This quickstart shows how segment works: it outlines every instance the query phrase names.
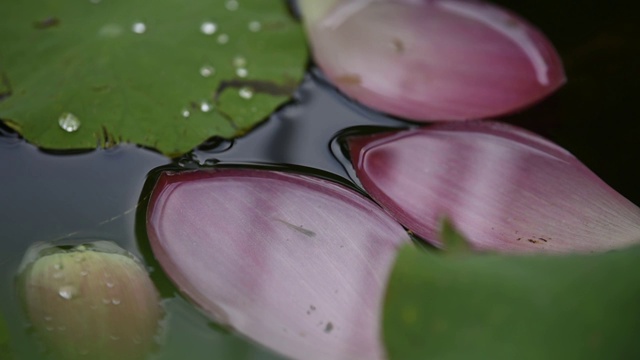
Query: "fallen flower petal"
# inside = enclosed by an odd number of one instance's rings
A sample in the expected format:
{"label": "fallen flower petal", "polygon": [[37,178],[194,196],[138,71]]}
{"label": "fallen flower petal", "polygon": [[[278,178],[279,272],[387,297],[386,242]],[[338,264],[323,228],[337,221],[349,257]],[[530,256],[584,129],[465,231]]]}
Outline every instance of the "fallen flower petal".
{"label": "fallen flower petal", "polygon": [[375,204],[354,191],[326,180],[293,174],[262,170],[217,169],[212,171],[198,171],[162,174],[154,190],[148,211],[147,228],[153,252],[166,273],[183,292],[217,321],[282,354],[297,359],[378,359],[384,357],[380,339],[380,320],[382,296],[397,247],[409,239],[404,229]]}
{"label": "fallen flower petal", "polygon": [[398,132],[350,138],[349,142],[350,152],[358,177],[371,196],[386,208],[398,221],[423,238],[438,245],[437,233],[441,219],[449,217],[476,249],[510,252],[589,252],[620,248],[640,242],[640,209],[606,184],[571,154],[558,146],[530,132],[504,124],[488,122],[468,122]]}
{"label": "fallen flower petal", "polygon": [[565,76],[559,55],[546,37],[525,20],[510,12],[492,4],[470,0],[336,0],[330,1],[300,0],[299,4],[304,18],[315,61],[333,83],[348,96],[372,108],[397,116],[418,121],[479,119],[510,113],[532,104],[552,93],[565,82]]}

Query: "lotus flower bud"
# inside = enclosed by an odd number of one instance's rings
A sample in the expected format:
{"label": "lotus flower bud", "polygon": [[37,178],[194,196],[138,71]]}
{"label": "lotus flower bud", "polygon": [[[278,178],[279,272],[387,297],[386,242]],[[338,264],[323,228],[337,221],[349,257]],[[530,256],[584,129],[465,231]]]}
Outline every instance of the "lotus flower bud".
{"label": "lotus flower bud", "polygon": [[550,42],[541,32],[519,16],[492,4],[471,0],[300,0],[299,5],[304,18],[315,61],[337,88],[350,97],[372,108],[397,116],[418,121],[479,119],[510,113],[532,104],[553,92],[565,82],[565,75],[559,56]]}
{"label": "lotus flower bud", "polygon": [[438,245],[438,229],[442,218],[449,218],[476,249],[509,252],[590,252],[621,248],[640,242],[640,209],[606,184],[570,153],[549,141],[527,131],[504,124],[488,122],[466,122],[370,136],[354,137],[349,140],[350,153],[359,179],[370,195],[384,207],[401,223],[418,235]]}
{"label": "lotus flower bud", "polygon": [[134,360],[145,359],[153,347],[163,312],[160,303],[159,295],[142,264],[131,255],[113,243],[101,241],[75,247],[68,250],[40,244],[29,249],[21,267],[18,284],[23,295],[26,312],[31,323],[55,359],[85,359]]}

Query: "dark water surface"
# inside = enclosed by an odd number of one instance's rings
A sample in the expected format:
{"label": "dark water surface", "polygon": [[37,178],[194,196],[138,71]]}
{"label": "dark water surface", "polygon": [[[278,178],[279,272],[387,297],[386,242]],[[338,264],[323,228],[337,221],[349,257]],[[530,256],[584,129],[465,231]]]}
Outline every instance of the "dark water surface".
{"label": "dark water surface", "polygon": [[[116,148],[73,153],[51,153],[35,148],[4,127],[0,133],[0,310],[6,318],[11,336],[11,349],[17,358],[39,358],[39,354],[14,289],[16,270],[25,251],[35,241],[56,241],[62,243],[92,239],[112,240],[143,259],[152,270],[152,275],[163,296],[168,313],[166,320],[166,344],[158,355],[159,359],[184,358],[184,349],[188,349],[188,359],[269,359],[278,357],[256,346],[242,346],[242,340],[216,328],[203,316],[178,295],[151,257],[144,231],[144,208],[137,205],[145,201],[152,183],[145,184],[148,174],[158,167],[191,168],[219,163],[284,164],[302,166],[313,173],[350,179],[350,165],[341,152],[337,135],[352,127],[368,131],[381,127],[406,127],[410,125],[362,108],[344,99],[318,77],[310,75],[298,91],[296,100],[284,107],[247,136],[233,141],[212,140],[180,159],[171,160],[150,150],[125,144]],[[640,68],[640,27],[623,4],[588,1],[575,4],[526,0],[522,1],[500,1],[538,25],[556,44],[566,65],[569,82],[559,92],[535,107],[502,120],[523,126],[550,138],[573,153],[613,187],[635,203],[640,205],[640,188],[637,184],[640,173],[640,114],[638,107]]]}

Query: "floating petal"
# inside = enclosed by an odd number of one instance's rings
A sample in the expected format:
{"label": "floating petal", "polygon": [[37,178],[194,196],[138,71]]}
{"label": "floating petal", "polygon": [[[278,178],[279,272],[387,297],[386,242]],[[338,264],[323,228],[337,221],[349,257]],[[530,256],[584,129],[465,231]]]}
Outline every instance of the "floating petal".
{"label": "floating petal", "polygon": [[519,16],[492,4],[470,0],[344,0],[333,1],[299,0],[315,61],[333,83],[348,96],[372,108],[397,116],[418,121],[479,119],[510,113],[535,103],[553,92],[566,81],[560,57],[548,39],[537,29]]}
{"label": "floating petal", "polygon": [[384,357],[380,340],[380,320],[382,296],[397,247],[409,239],[404,229],[375,204],[354,191],[330,181],[294,174],[262,170],[217,169],[213,171],[199,171],[163,174],[155,187],[149,207],[147,227],[153,251],[165,271],[181,290],[219,322],[227,325],[260,343],[290,357],[300,359],[378,359]]}
{"label": "floating petal", "polygon": [[551,252],[592,252],[624,247],[640,241],[640,209],[606,184],[571,154],[558,146],[530,132],[508,125],[489,122],[470,122],[437,126],[395,133],[351,138],[349,142],[351,155],[358,177],[369,194],[387,209],[397,220],[422,237],[439,245],[437,233],[441,219],[450,218],[476,249],[512,252],[544,251]]}

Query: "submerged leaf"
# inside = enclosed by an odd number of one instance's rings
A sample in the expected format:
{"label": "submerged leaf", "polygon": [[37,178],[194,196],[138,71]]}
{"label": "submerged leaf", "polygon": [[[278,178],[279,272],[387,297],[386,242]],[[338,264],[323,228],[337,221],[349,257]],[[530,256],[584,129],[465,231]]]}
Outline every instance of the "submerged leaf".
{"label": "submerged leaf", "polygon": [[349,142],[351,155],[358,177],[369,194],[391,212],[396,219],[418,235],[438,245],[437,234],[440,219],[448,217],[476,249],[507,251],[589,252],[624,247],[638,242],[640,238],[640,209],[607,185],[566,150],[534,134],[512,126],[489,122],[470,122],[438,126],[394,133],[352,138]]}
{"label": "submerged leaf", "polygon": [[631,249],[594,255],[546,256],[523,256],[473,255],[461,257],[449,257],[437,256],[406,247],[401,250],[390,278],[384,306],[384,337],[389,359],[490,359],[494,360],[585,359],[636,359],[640,357],[640,348],[637,344],[637,335],[640,331],[640,309],[637,304],[640,293],[640,267],[638,262],[640,246]]}
{"label": "submerged leaf", "polygon": [[430,0],[426,1],[404,0],[341,0],[333,1],[299,0],[316,62],[334,84],[347,95],[372,108],[398,116],[419,121],[432,120],[459,120],[485,118],[512,112],[532,104],[553,92],[566,81],[560,57],[551,44],[540,31],[518,16],[492,4],[469,0]]}
{"label": "submerged leaf", "polygon": [[211,136],[232,137],[245,133],[289,98],[304,73],[306,52],[303,35],[299,25],[289,15],[285,3],[281,1],[245,0],[240,2],[221,0],[193,0],[187,4],[177,0],[156,0],[62,1],[4,0],[0,14],[0,118],[36,145],[54,149],[105,147],[121,142],[130,142],[156,148],[169,156],[184,153]]}
{"label": "submerged leaf", "polygon": [[377,359],[383,357],[379,327],[383,289],[398,245],[409,240],[406,232],[377,206],[354,191],[329,181],[300,175],[261,170],[218,169],[213,171],[200,171],[162,174],[153,192],[147,219],[147,227],[153,251],[164,270],[180,289],[216,320],[233,328],[256,341],[285,355],[299,359]]}
{"label": "submerged leaf", "polygon": [[5,359],[12,359],[11,351],[9,345],[10,341],[9,336],[9,332],[3,316],[2,312],[0,312],[0,358]]}
{"label": "submerged leaf", "polygon": [[19,292],[23,295],[26,312],[32,325],[47,346],[47,350],[57,359],[111,359],[138,360],[147,357],[156,343],[155,338],[160,329],[159,324],[163,314],[158,293],[144,267],[130,254],[112,243],[101,241],[79,246],[67,250],[43,244],[34,245],[26,254],[20,271]]}

